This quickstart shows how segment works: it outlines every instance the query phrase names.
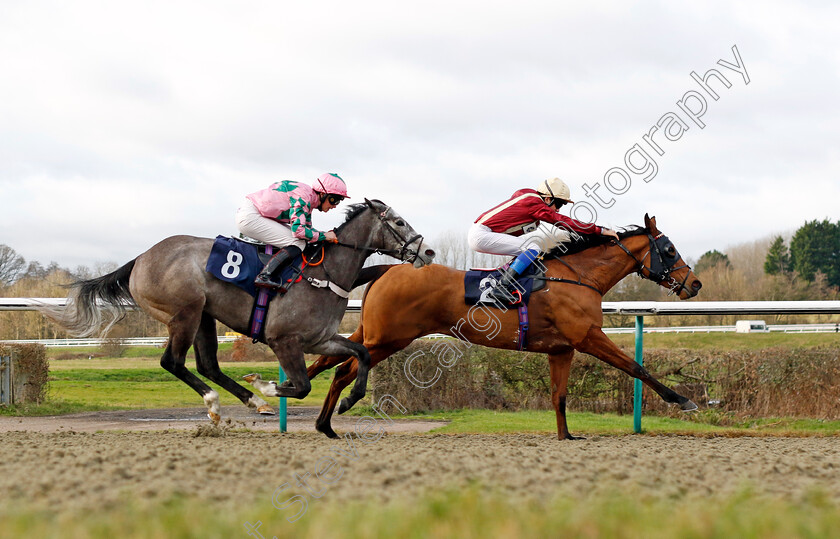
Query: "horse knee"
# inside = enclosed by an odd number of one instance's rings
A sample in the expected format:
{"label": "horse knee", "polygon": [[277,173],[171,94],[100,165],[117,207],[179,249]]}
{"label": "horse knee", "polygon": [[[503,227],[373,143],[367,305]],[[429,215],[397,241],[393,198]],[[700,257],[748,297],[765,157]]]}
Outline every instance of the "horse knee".
{"label": "horse knee", "polygon": [[196,366],[198,373],[212,380],[216,375],[220,375],[222,373],[218,367],[214,367],[198,364]]}
{"label": "horse knee", "polygon": [[160,360],[160,364],[162,368],[171,373],[174,373],[175,367],[176,369],[176,364],[173,358],[168,354],[164,354]]}
{"label": "horse knee", "polygon": [[295,385],[297,392],[296,398],[301,399],[305,398],[311,391],[311,385],[308,378],[305,378],[303,382]]}

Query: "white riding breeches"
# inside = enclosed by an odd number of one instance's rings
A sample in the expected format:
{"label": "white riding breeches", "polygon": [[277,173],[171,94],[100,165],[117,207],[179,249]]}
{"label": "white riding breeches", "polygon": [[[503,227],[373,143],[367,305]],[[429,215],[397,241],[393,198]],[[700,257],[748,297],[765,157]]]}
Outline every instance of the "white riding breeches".
{"label": "white riding breeches", "polygon": [[249,199],[245,199],[245,201],[236,213],[236,224],[240,232],[250,238],[281,248],[294,245],[303,250],[306,245],[305,241],[294,236],[289,226],[278,222],[272,219],[262,216]]}
{"label": "white riding breeches", "polygon": [[516,256],[528,250],[533,249],[543,252],[548,251],[560,244],[570,241],[570,233],[560,228],[548,225],[541,225],[536,231],[517,237],[507,234],[493,232],[489,227],[481,224],[474,223],[468,231],[468,241],[471,248],[477,252],[500,255]]}

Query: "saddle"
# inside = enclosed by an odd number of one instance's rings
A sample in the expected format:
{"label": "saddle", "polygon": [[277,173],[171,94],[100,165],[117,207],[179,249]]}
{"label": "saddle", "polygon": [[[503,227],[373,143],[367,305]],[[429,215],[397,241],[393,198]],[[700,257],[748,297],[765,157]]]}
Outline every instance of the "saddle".
{"label": "saddle", "polygon": [[[218,236],[215,240],[205,268],[211,275],[223,281],[233,284],[247,292],[253,297],[257,297],[259,291],[253,283],[256,277],[274,253],[276,248],[266,245],[224,236]],[[300,280],[301,270],[303,263],[303,255],[298,255],[284,267],[279,278],[291,284]]]}
{"label": "saddle", "polygon": [[[217,235],[205,268],[210,274],[221,280],[235,285],[249,293],[255,300],[249,325],[250,329],[249,333],[255,343],[263,337],[263,324],[268,304],[277,294],[277,289],[257,288],[254,284],[254,279],[277,250],[273,246],[247,239],[241,239]],[[305,257],[311,257],[317,247],[308,245],[304,252],[295,257],[282,269],[279,280],[289,283],[287,289],[303,279],[302,273]]]}
{"label": "saddle", "polygon": [[[466,272],[464,280],[465,290],[465,304],[474,305],[481,303],[491,305],[497,304],[489,295],[499,282],[499,278],[506,266],[494,269],[473,269]],[[544,276],[544,270],[540,264],[532,264],[523,274],[517,277],[515,288],[520,292],[521,298],[516,302],[510,306],[527,305],[531,294],[545,287],[546,281],[540,278]]]}

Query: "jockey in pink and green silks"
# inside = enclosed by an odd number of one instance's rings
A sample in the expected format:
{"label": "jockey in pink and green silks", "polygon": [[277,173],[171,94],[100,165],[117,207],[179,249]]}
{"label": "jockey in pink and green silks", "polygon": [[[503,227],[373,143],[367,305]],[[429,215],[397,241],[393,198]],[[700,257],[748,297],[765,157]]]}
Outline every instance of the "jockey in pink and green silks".
{"label": "jockey in pink and green silks", "polygon": [[265,189],[247,195],[245,202],[237,212],[236,219],[239,230],[246,236],[280,248],[279,252],[272,258],[254,282],[258,286],[275,287],[284,292],[282,284],[273,282],[270,277],[286,262],[295,256],[309,243],[324,241],[336,242],[337,238],[334,231],[321,232],[312,227],[312,209],[327,212],[336,207],[344,198],[348,198],[346,184],[338,174],[328,173],[320,175],[311,186],[304,183],[292,181],[283,181],[275,183]]}

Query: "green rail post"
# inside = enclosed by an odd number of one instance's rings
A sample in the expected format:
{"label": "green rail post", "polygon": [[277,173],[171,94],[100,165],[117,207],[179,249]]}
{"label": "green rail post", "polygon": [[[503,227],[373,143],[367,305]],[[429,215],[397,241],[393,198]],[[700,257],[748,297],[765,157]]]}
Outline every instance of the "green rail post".
{"label": "green rail post", "polygon": [[[642,394],[643,386],[641,380],[635,378],[634,383],[634,433],[641,433],[642,403]],[[635,321],[635,360],[638,365],[643,366],[643,336],[644,316],[637,315]]]}
{"label": "green rail post", "polygon": [[[280,397],[278,407],[279,429],[281,433],[287,432],[287,397]],[[286,375],[281,366],[278,366],[279,373],[278,374],[278,385],[283,383],[286,379]]]}

